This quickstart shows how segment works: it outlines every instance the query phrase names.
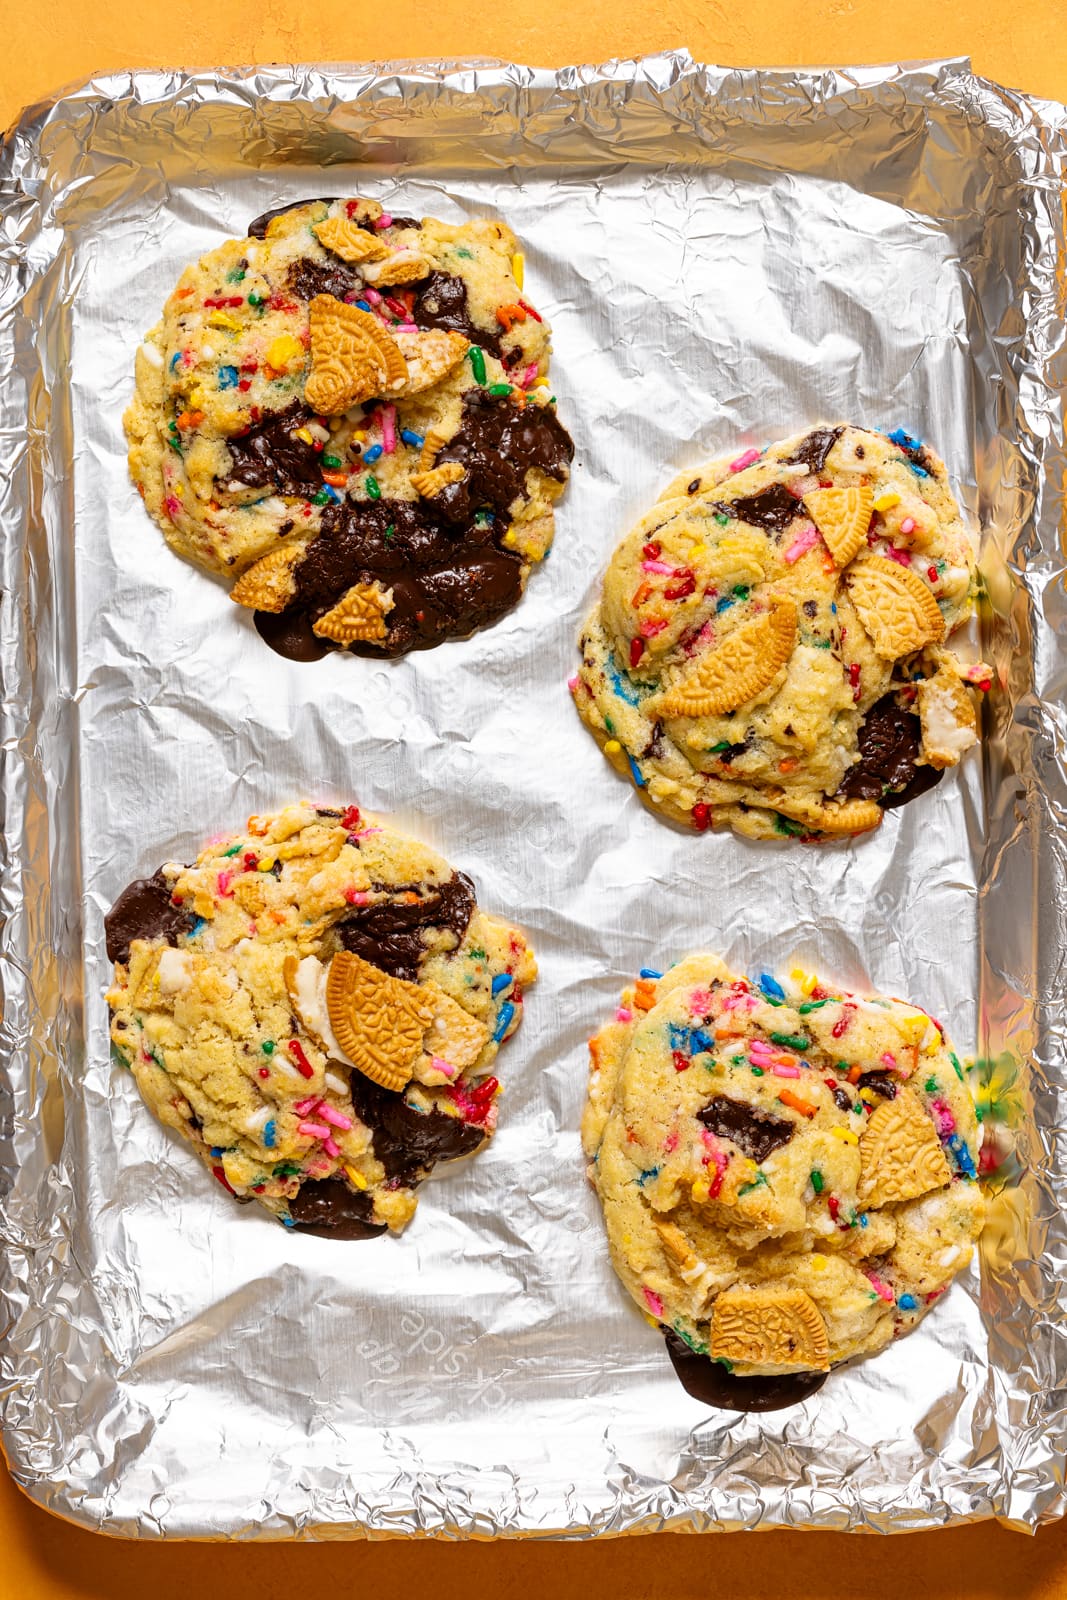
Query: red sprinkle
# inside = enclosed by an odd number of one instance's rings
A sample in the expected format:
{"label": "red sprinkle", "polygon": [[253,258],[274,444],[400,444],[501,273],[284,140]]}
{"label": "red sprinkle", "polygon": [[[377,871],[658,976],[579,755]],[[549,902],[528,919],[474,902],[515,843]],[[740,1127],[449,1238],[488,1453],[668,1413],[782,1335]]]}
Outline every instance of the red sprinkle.
{"label": "red sprinkle", "polygon": [[710,810],[707,804],[703,802],[697,802],[692,809],[693,824],[697,831],[706,831],[710,824]]}
{"label": "red sprinkle", "polygon": [[359,829],[361,821],[361,814],[358,807],[350,804],[344,811],[341,818],[341,826],[348,832],[353,832]]}
{"label": "red sprinkle", "polygon": [[856,1011],[856,1007],[846,1003],[842,1015],[831,1029],[832,1037],[841,1038],[850,1026],[852,1014]]}
{"label": "red sprinkle", "polygon": [[258,1072],[259,1077],[262,1079],[267,1079],[270,1075],[270,1069],[266,1067],[261,1067]]}
{"label": "red sprinkle", "polygon": [[694,593],[696,586],[695,576],[687,569],[682,569],[677,582],[667,585],[664,591],[664,598],[673,601],[682,599]]}
{"label": "red sprinkle", "polygon": [[258,857],[252,852],[245,852],[242,858],[243,864],[246,871],[253,871],[258,869]]}
{"label": "red sprinkle", "polygon": [[661,547],[659,543],[651,540],[642,546],[642,554],[645,559],[654,560],[660,559],[661,551]]}
{"label": "red sprinkle", "polygon": [[236,1193],[229,1182],[221,1165],[214,1165],[211,1169],[215,1178],[228,1192],[235,1195]]}
{"label": "red sprinkle", "polygon": [[240,379],[238,385],[239,392],[248,392],[251,388],[251,379]]}
{"label": "red sprinkle", "polygon": [[311,1066],[299,1041],[294,1039],[288,1042],[287,1049],[301,1075],[307,1079],[311,1079],[314,1075],[314,1070]]}
{"label": "red sprinkle", "polygon": [[932,565],[927,569],[927,575],[932,585],[933,584],[937,584],[939,580],[939,576],[936,567]]}
{"label": "red sprinkle", "polygon": [[829,1195],[827,1198],[827,1203],[831,1218],[836,1222],[839,1216],[840,1208],[839,1202],[835,1196]]}
{"label": "red sprinkle", "polygon": [[244,302],[243,296],[234,296],[230,297],[214,297],[205,299],[204,303],[205,307],[214,309],[236,307],[240,307]]}
{"label": "red sprinkle", "polygon": [[632,670],[638,665],[644,653],[645,647],[644,639],[638,638],[631,639],[629,655],[629,664]]}
{"label": "red sprinkle", "polygon": [[688,1070],[691,1061],[680,1051],[676,1050],[672,1052],[672,1059],[676,1072],[682,1072]]}
{"label": "red sprinkle", "polygon": [[541,316],[532,306],[523,299],[519,298],[518,304],[531,316],[539,323],[544,320]]}

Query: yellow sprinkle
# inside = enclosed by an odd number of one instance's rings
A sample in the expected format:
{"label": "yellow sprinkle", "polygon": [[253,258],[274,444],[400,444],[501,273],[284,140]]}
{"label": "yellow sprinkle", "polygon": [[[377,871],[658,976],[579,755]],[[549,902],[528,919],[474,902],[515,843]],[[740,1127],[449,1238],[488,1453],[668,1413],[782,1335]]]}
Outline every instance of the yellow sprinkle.
{"label": "yellow sprinkle", "polygon": [[185,492],[184,485],[179,482],[177,482],[172,485],[173,492],[178,498],[183,499]]}
{"label": "yellow sprinkle", "polygon": [[900,500],[900,495],[892,491],[884,491],[873,500],[873,509],[879,512],[883,512],[899,504]]}
{"label": "yellow sprinkle", "polygon": [[606,753],[611,754],[615,754],[620,752],[622,748],[621,743],[617,740],[613,739],[609,739],[604,746]]}
{"label": "yellow sprinkle", "polygon": [[513,275],[520,291],[524,288],[524,257],[522,253],[515,253],[511,259],[511,263]]}
{"label": "yellow sprinkle", "polygon": [[689,554],[691,559],[697,559],[703,556],[707,551],[707,546],[703,543],[697,543],[691,547]]}
{"label": "yellow sprinkle", "polygon": [[353,430],[353,437],[358,441],[362,443],[365,442],[368,436],[366,430],[360,429]]}
{"label": "yellow sprinkle", "polygon": [[289,365],[298,360],[302,362],[304,358],[304,350],[300,341],[290,334],[281,334],[272,341],[266,353],[266,361],[276,371],[284,371]]}
{"label": "yellow sprinkle", "polygon": [[840,1126],[835,1126],[830,1130],[834,1136],[847,1144],[854,1145],[858,1145],[858,1135],[852,1131]]}
{"label": "yellow sprinkle", "polygon": [[708,1183],[702,1179],[698,1179],[691,1185],[691,1193],[693,1201],[699,1204],[706,1202],[709,1197],[710,1191]]}
{"label": "yellow sprinkle", "polygon": [[275,858],[268,858],[264,857],[259,859],[258,870],[262,872],[270,872],[275,864]]}
{"label": "yellow sprinkle", "polygon": [[300,428],[295,432],[295,437],[308,445],[312,445],[314,442],[313,437],[307,428]]}
{"label": "yellow sprinkle", "polygon": [[217,310],[212,312],[208,319],[208,325],[215,327],[239,331],[242,327],[242,323],[226,312]]}
{"label": "yellow sprinkle", "polygon": [[859,1094],[860,1099],[868,1104],[873,1103],[875,1096],[874,1091],[866,1088],[861,1088]]}
{"label": "yellow sprinkle", "polygon": [[347,1163],[344,1163],[344,1169],[351,1182],[354,1184],[357,1189],[366,1190],[368,1186],[366,1178],[356,1169]]}
{"label": "yellow sprinkle", "polygon": [[813,1270],[820,1272],[825,1271],[828,1264],[827,1259],[823,1254],[815,1253],[810,1258],[810,1264]]}
{"label": "yellow sprinkle", "polygon": [[504,535],[503,544],[508,548],[515,548],[518,543],[518,537],[513,527]]}

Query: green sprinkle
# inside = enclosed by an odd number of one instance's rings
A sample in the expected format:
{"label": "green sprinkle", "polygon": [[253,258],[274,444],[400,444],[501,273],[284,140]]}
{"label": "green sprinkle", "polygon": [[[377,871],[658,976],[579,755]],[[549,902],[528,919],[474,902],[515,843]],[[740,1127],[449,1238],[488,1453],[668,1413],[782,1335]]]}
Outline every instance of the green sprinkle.
{"label": "green sprinkle", "polygon": [[322,464],[329,469],[340,469],[343,465],[342,459],[336,456],[324,454],[322,458]]}
{"label": "green sprinkle", "polygon": [[850,1063],[842,1060],[837,1062],[834,1069],[840,1073],[847,1073],[850,1069]]}
{"label": "green sprinkle", "polygon": [[268,297],[264,295],[260,295],[255,293],[249,293],[247,298],[248,304],[255,308],[259,308],[265,305]]}
{"label": "green sprinkle", "polygon": [[804,830],[802,825],[775,812],[774,817],[774,824],[776,831],[784,835],[792,837],[802,836]]}
{"label": "green sprinkle", "polygon": [[796,1050],[802,1053],[808,1050],[811,1045],[811,1041],[802,1035],[793,1035],[782,1033],[772,1032],[770,1036],[772,1042],[780,1046]]}
{"label": "green sprinkle", "polygon": [[484,387],[486,380],[486,373],[484,353],[480,346],[471,345],[468,354],[470,360],[472,372],[476,382]]}
{"label": "green sprinkle", "polygon": [[476,949],[472,949],[469,954],[472,959],[482,960],[483,961],[487,959],[486,951],[480,947]]}
{"label": "green sprinkle", "polygon": [[738,1198],[762,1186],[766,1186],[768,1181],[761,1170],[752,1182],[739,1187],[737,1191]]}
{"label": "green sprinkle", "polygon": [[949,1056],[957,1076],[961,1082],[964,1081],[964,1074],[960,1063],[955,1053],[950,1051]]}
{"label": "green sprinkle", "polygon": [[812,1169],[809,1176],[811,1185],[815,1193],[818,1194],[822,1192],[824,1187],[824,1181],[821,1172],[817,1169]]}
{"label": "green sprinkle", "polygon": [[267,1040],[262,1043],[261,1048],[265,1054],[270,1055],[273,1053],[276,1047],[275,1041]]}
{"label": "green sprinkle", "polygon": [[715,754],[727,750],[731,748],[731,744],[729,740],[722,740],[709,748],[708,753]]}
{"label": "green sprinkle", "polygon": [[395,528],[395,524],[389,524],[386,529],[383,536],[386,543],[390,543],[394,539],[396,530]]}
{"label": "green sprinkle", "polygon": [[852,1108],[853,1114],[860,1115],[864,1115],[864,1105],[860,1102],[856,1102]]}
{"label": "green sprinkle", "polygon": [[291,1162],[283,1162],[273,1166],[272,1175],[277,1178],[282,1177],[295,1176],[300,1174],[302,1170],[299,1164]]}
{"label": "green sprinkle", "polygon": [[932,1093],[936,1092],[938,1085],[936,1077],[932,1075],[924,1082],[924,1088],[927,1093]]}
{"label": "green sprinkle", "polygon": [[611,717],[605,717],[604,721],[606,730],[609,734],[614,735],[615,731]]}
{"label": "green sprinkle", "polygon": [[176,437],[172,437],[167,441],[171,448],[181,457],[183,456],[183,451],[181,446]]}
{"label": "green sprinkle", "polygon": [[240,852],[245,846],[239,842],[224,852],[224,858],[229,858],[234,856]]}
{"label": "green sprinkle", "polygon": [[715,513],[714,518],[715,522],[721,526],[727,526],[730,519],[727,514],[719,513]]}
{"label": "green sprinkle", "polygon": [[760,1076],[764,1076],[764,1070],[762,1067],[752,1066],[751,1071],[753,1075]]}
{"label": "green sprinkle", "polygon": [[468,249],[464,247],[456,248],[455,254],[458,258],[467,259],[472,259],[472,252]]}
{"label": "green sprinkle", "polygon": [[381,489],[377,479],[373,476],[368,476],[366,480],[366,488],[368,496],[375,501],[381,499]]}
{"label": "green sprinkle", "polygon": [[708,1346],[698,1341],[688,1332],[680,1322],[676,1321],[673,1325],[673,1329],[677,1336],[697,1354],[708,1355]]}
{"label": "green sprinkle", "polygon": [[737,1053],[731,1059],[731,1065],[737,1066],[743,1064],[745,1060],[745,1057],[743,1053]]}
{"label": "green sprinkle", "polygon": [[976,1104],[975,1109],[976,1120],[981,1125],[984,1121],[985,1111],[983,1107]]}
{"label": "green sprinkle", "polygon": [[330,497],[325,490],[320,490],[312,499],[311,503],[318,506],[326,505],[329,501]]}
{"label": "green sprinkle", "polygon": [[504,396],[508,396],[513,392],[511,384],[503,383],[496,383],[489,386],[486,391],[488,395],[495,397]]}
{"label": "green sprinkle", "polygon": [[823,999],[816,1001],[809,1001],[802,1004],[797,1008],[800,1015],[805,1015],[830,1003],[828,999]]}
{"label": "green sprinkle", "polygon": [[246,274],[245,269],[235,267],[226,274],[226,282],[233,283],[239,283],[245,278]]}
{"label": "green sprinkle", "polygon": [[823,640],[817,638],[814,642],[814,648],[829,650],[831,647],[831,642],[829,639]]}
{"label": "green sprinkle", "polygon": [[733,594],[736,599],[742,601],[747,600],[750,593],[750,586],[746,585],[739,585],[734,587]]}

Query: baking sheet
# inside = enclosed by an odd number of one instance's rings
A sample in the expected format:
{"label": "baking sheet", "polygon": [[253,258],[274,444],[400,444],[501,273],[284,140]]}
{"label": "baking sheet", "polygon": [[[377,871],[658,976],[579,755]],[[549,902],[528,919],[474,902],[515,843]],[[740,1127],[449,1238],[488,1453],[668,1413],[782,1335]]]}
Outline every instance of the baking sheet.
{"label": "baking sheet", "polygon": [[[13,1475],[42,1506],[113,1535],[231,1538],[414,1533],[557,1536],[780,1525],[901,1530],[993,1516],[1024,1529],[1063,1512],[1064,1095],[1064,596],[1061,546],[1065,112],[974,78],[965,62],[835,71],[723,72],[675,54],[555,72],[494,64],[126,74],[96,80],[24,115],[0,152],[0,456],[3,874],[0,1172],[4,1318],[0,1430]],[[456,220],[500,212],[524,240],[530,297],[554,323],[554,389],[578,450],[551,557],[513,613],[488,632],[392,663],[335,656],[309,667],[272,656],[217,585],[167,552],[127,480],[121,425],[135,350],[184,264],[270,206],[319,192],[372,194],[391,208]],[[942,1018],[961,1051],[977,1054],[1001,1188],[983,1260],[913,1335],[875,1359],[838,1371],[805,1406],[767,1416],[709,1412],[680,1389],[661,1345],[614,1280],[576,1136],[590,1035],[630,975],[704,946],[742,968],[805,965],[914,999]],[[679,468],[839,416],[931,438],[983,543],[989,595],[981,648],[997,669],[982,753],[863,842],[818,848],[678,834],[646,813],[579,725],[566,692],[579,627],[614,543]],[[523,1028],[506,1052],[500,1133],[485,1153],[427,1183],[403,1237],[354,1246],[286,1234],[255,1208],[238,1209],[141,1105],[131,1079],[108,1060],[102,913],[126,881],[300,795],[379,809],[474,875],[481,903],[524,924],[542,965]]]}

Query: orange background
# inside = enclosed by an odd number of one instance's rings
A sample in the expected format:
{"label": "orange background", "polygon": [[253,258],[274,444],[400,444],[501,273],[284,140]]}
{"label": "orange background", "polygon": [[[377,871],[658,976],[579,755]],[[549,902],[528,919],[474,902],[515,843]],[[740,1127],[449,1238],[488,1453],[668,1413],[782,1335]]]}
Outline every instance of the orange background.
{"label": "orange background", "polygon": [[[460,0],[234,0],[55,0],[34,4],[0,0],[0,126],[6,126],[22,106],[91,73],[128,67],[489,55],[539,64],[593,61],[686,45],[697,59],[728,65],[850,63],[969,54],[978,72],[1045,97],[1067,100],[1067,8],[1062,0],[725,0],[675,0],[668,7],[620,0],[521,0]],[[1067,1522],[1045,1528],[1033,1539],[988,1525],[886,1539],[829,1534],[670,1535],[577,1545],[400,1543],[246,1546],[138,1545],[103,1539],[55,1520],[24,1499],[0,1469],[0,1600],[296,1600],[318,1593],[392,1600],[494,1600],[508,1588],[533,1600],[584,1600],[596,1590],[611,1600],[902,1600],[1050,1600],[1067,1596]]]}

